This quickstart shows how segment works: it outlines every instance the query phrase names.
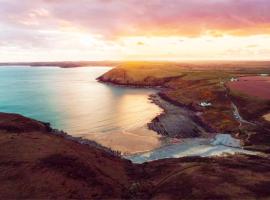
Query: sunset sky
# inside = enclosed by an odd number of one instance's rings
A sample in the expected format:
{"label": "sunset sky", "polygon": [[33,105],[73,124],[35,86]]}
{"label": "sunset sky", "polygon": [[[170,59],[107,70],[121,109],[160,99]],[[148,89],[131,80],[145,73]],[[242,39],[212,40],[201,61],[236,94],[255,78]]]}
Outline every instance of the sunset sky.
{"label": "sunset sky", "polygon": [[51,61],[74,60],[193,60],[197,59],[202,60],[216,59],[223,60],[269,60],[270,56],[270,0],[264,0],[0,0],[0,62],[17,61]]}

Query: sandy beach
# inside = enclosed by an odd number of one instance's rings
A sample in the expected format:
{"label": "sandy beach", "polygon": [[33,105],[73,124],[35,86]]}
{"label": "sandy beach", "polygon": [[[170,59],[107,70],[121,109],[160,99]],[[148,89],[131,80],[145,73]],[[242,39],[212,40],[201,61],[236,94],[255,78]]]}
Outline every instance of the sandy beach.
{"label": "sandy beach", "polygon": [[265,120],[270,121],[270,113],[267,114],[262,117],[265,119]]}
{"label": "sandy beach", "polygon": [[90,140],[94,140],[102,145],[113,149],[113,150],[121,152],[122,155],[127,155],[140,153],[149,151],[158,148],[162,146],[162,136],[151,130],[150,131],[147,127],[143,127],[132,131],[125,131],[115,132],[110,134],[106,133],[96,133],[88,134],[85,138]]}

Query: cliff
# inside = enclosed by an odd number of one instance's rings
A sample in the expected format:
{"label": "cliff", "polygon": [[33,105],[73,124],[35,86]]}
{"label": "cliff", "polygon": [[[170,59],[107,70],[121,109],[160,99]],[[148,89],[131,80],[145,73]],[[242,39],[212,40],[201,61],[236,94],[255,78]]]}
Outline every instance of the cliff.
{"label": "cliff", "polygon": [[195,157],[176,159],[161,160],[140,165],[136,165],[94,145],[85,145],[73,140],[67,139],[63,135],[52,129],[47,124],[21,116],[22,115],[0,113],[0,199],[7,199],[100,199],[205,199],[257,199],[270,197],[270,192],[268,188],[270,183],[270,157],[246,156],[242,155],[220,158],[199,158]]}

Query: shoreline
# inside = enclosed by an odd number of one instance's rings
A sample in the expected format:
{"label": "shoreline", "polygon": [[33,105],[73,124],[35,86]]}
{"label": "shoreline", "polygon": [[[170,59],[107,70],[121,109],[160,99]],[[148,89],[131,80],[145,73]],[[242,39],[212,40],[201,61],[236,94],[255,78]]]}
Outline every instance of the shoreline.
{"label": "shoreline", "polygon": [[124,158],[132,161],[132,163],[141,164],[149,162],[167,159],[192,158],[192,157],[209,158],[233,156],[242,155],[253,155],[263,157],[267,155],[263,153],[258,151],[249,150],[239,147],[229,146],[225,144],[214,144],[217,140],[214,138],[210,139],[204,138],[187,138],[178,143],[174,144],[169,144],[154,150],[142,153],[131,155],[124,156]]}
{"label": "shoreline", "polygon": [[[207,135],[205,133],[207,132],[210,137],[215,131],[209,126],[201,121],[193,109],[189,106],[175,102],[164,95],[162,92],[165,88],[164,86],[160,85],[151,86],[151,85],[127,84],[119,84],[113,81],[107,80],[103,80],[102,76],[95,79],[101,83],[111,85],[118,87],[138,88],[145,89],[152,89],[158,91],[154,94],[149,95],[149,99],[151,100],[151,103],[153,103],[162,109],[163,111],[153,119],[147,123],[147,127],[151,130],[155,131],[157,134],[171,138],[194,138]],[[189,128],[189,133],[187,127],[184,128],[184,133],[180,133],[177,129],[183,130],[180,125],[191,125],[195,130],[199,130],[199,134]],[[174,123],[169,123],[171,119]],[[182,122],[189,122],[186,124]],[[180,117],[180,119],[177,118]],[[171,126],[171,128],[168,127]]]}
{"label": "shoreline", "polygon": [[[0,113],[1,159],[1,167],[0,195],[2,199],[100,199],[159,199],[167,196],[185,198],[197,199],[203,197],[210,199],[217,198],[215,191],[222,191],[222,197],[233,199],[242,197],[258,197],[262,190],[267,198],[270,194],[267,188],[270,175],[269,171],[270,161],[269,157],[265,157],[254,155],[237,154],[224,157],[201,157],[195,156],[157,160],[141,164],[136,164],[122,157],[117,156],[98,148],[93,143],[86,145],[71,137],[66,137],[66,133],[50,128],[49,124],[15,114],[8,114]],[[189,192],[189,188],[196,188],[196,193]],[[245,182],[241,185],[239,193],[239,183]]]}
{"label": "shoreline", "polygon": [[[109,80],[110,81],[103,80],[102,77],[96,78],[99,82],[120,87],[146,88],[153,89],[158,88],[158,92],[149,96],[149,99],[163,110],[163,112],[157,116],[150,122],[147,123],[148,128],[154,131],[158,134],[166,137],[166,139],[203,139],[208,139],[212,138],[218,134],[210,125],[202,121],[195,110],[190,106],[175,102],[166,96],[163,92],[166,88],[161,85],[155,86],[147,85],[129,84],[118,84],[117,82]],[[173,145],[170,141],[167,144],[157,149],[153,149],[152,152],[164,148],[169,145]],[[241,146],[241,149],[249,151],[253,151],[247,146]]]}
{"label": "shoreline", "polygon": [[172,138],[190,138],[205,137],[208,132],[201,126],[194,121],[195,113],[187,108],[183,107],[177,106],[166,100],[161,97],[160,93],[154,94],[149,96],[150,101],[160,107],[163,111],[162,113],[155,117],[152,121],[147,124],[149,129],[154,131],[161,135],[166,136]]}
{"label": "shoreline", "polygon": [[111,155],[119,157],[123,158],[122,157],[121,152],[114,150],[108,147],[104,146],[93,140],[87,139],[85,139],[81,137],[76,137],[71,135],[64,131],[56,129],[52,129],[52,131],[48,133],[50,133],[57,136],[63,137],[63,138],[68,140],[73,141],[82,145],[85,145],[90,147],[94,147],[101,150],[106,152],[110,154]]}
{"label": "shoreline", "polygon": [[[56,129],[51,128],[50,123],[39,121],[41,124],[45,125],[48,132],[48,134],[63,138],[65,140],[71,141],[81,145],[85,146],[90,149],[95,148],[104,152],[114,157],[125,160],[129,161],[134,164],[140,164],[167,159],[171,159],[190,158],[194,157],[209,158],[222,157],[242,155],[252,155],[256,156],[265,157],[265,154],[261,152],[246,148],[242,146],[236,147],[225,144],[227,142],[215,145],[211,143],[215,141],[214,135],[208,135],[204,137],[183,138],[175,143],[170,142],[166,142],[162,145],[157,148],[151,150],[129,154],[125,154],[124,152],[118,151],[111,148],[103,145],[93,140],[85,138],[73,136],[64,131]],[[208,155],[209,148],[212,148],[213,153]],[[189,148],[191,152],[185,155],[185,153]],[[171,137],[165,136],[165,139],[174,139]],[[193,150],[194,146],[197,150]],[[166,155],[166,151],[170,152]],[[201,150],[198,149],[201,148]],[[176,155],[179,154],[179,156]]]}
{"label": "shoreline", "polygon": [[[75,142],[79,144],[84,145],[89,147],[93,147],[103,151],[113,156],[115,156],[121,158],[122,158],[121,152],[114,150],[108,147],[102,145],[93,140],[87,139],[85,139],[81,137],[77,137],[73,136],[62,130],[56,129],[51,127],[51,125],[49,122],[45,122],[29,118],[29,119],[34,120],[42,124],[46,127],[47,133],[50,134],[60,137],[61,137],[67,140]],[[7,114],[13,114],[17,115],[21,117],[25,117],[24,116],[16,113],[4,113]]]}

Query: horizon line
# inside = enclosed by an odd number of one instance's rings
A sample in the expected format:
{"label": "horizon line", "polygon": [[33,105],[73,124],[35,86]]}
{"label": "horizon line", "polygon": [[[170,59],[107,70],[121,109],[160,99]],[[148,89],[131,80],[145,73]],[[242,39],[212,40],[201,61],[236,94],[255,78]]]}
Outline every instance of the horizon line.
{"label": "horizon line", "polygon": [[0,60],[0,64],[14,64],[18,63],[22,64],[33,63],[65,63],[63,62],[72,63],[76,63],[91,62],[95,62],[99,63],[104,62],[123,62],[121,63],[130,62],[165,62],[172,63],[191,62],[270,62],[270,59],[191,59],[171,60],[155,60],[151,59],[147,60],[115,60],[111,59],[113,60],[67,60],[41,61],[7,61],[1,62]]}

